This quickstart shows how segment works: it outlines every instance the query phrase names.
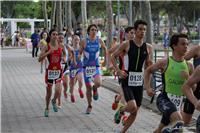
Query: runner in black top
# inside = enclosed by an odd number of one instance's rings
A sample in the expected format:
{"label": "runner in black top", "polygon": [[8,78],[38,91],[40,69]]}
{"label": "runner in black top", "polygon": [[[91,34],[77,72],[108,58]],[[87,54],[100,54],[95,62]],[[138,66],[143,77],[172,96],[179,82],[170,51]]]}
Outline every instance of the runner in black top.
{"label": "runner in black top", "polygon": [[[128,118],[124,124],[124,126],[121,132],[126,132],[130,126],[131,126],[135,119],[137,114],[137,112],[141,104],[143,91],[143,73],[142,68],[144,63],[145,64],[145,68],[151,65],[152,63],[152,57],[151,59],[152,53],[152,47],[148,44],[143,42],[147,27],[147,23],[145,21],[141,20],[137,20],[134,25],[135,32],[135,36],[133,40],[129,40],[125,41],[123,45],[117,50],[115,51],[111,57],[113,64],[113,65],[117,71],[119,76],[122,77],[122,86],[124,94],[125,99],[127,103],[127,105],[119,108],[115,115],[115,122],[119,124],[121,117],[124,113],[125,112],[129,112],[130,114]],[[120,54],[124,52],[125,50],[124,63],[125,70],[120,70],[116,63],[115,58],[119,56]]]}

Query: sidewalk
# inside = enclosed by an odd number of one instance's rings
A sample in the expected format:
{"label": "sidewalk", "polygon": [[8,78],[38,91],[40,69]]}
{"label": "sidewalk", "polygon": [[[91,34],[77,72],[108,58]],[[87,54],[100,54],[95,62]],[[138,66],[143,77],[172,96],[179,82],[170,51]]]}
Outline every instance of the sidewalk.
{"label": "sidewalk", "polygon": [[[113,123],[113,118],[115,111],[112,110],[111,107],[115,93],[103,87],[99,88],[100,97],[98,101],[93,101],[93,112],[89,115],[85,115],[85,110],[87,106],[86,98],[80,99],[78,94],[77,89],[75,89],[76,103],[71,103],[69,99],[65,100],[62,95],[62,108],[56,113],[53,112],[51,104],[50,105],[50,113],[48,118],[44,118],[43,114],[45,103],[45,92],[44,75],[40,73],[40,65],[37,60],[37,58],[32,58],[31,54],[27,53],[24,49],[1,50],[2,78],[2,87],[1,92],[2,96],[1,115],[1,132],[4,133],[60,133],[112,133],[116,131],[121,125],[117,125]],[[161,116],[145,107],[141,107],[140,111],[136,120],[127,133],[152,133],[158,124]],[[85,85],[82,89],[85,90]]]}
{"label": "sidewalk", "polygon": [[[116,79],[115,81],[114,76],[103,76],[102,81],[102,86],[116,93],[118,93],[119,89],[118,79]],[[160,115],[161,115],[160,111],[157,109],[156,102],[156,97],[158,96],[155,96],[153,103],[150,103],[151,99],[152,98],[148,96],[145,90],[144,89],[143,96],[142,106]],[[199,115],[199,112],[195,110],[192,121],[186,129],[189,131],[194,131],[194,130],[196,127],[196,120]]]}

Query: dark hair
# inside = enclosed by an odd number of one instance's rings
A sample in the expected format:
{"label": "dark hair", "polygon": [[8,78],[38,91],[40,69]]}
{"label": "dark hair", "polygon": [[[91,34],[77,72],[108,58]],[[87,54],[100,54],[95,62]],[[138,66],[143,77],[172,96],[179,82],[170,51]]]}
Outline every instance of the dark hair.
{"label": "dark hair", "polygon": [[60,35],[64,36],[65,35],[61,32],[58,33],[59,37]]}
{"label": "dark hair", "polygon": [[127,33],[133,29],[135,28],[131,26],[130,26],[125,29],[125,33]]}
{"label": "dark hair", "polygon": [[91,28],[91,27],[95,27],[98,31],[98,28],[96,24],[92,24],[88,26],[87,31],[88,36]]}
{"label": "dark hair", "polygon": [[134,24],[134,27],[136,31],[138,27],[141,23],[142,24],[147,26],[147,22],[143,20],[136,20]]}
{"label": "dark hair", "polygon": [[173,45],[177,45],[177,44],[179,40],[179,38],[184,38],[189,39],[187,35],[187,34],[180,33],[180,34],[177,33],[173,35],[172,36],[170,40],[170,48],[171,46],[172,50],[175,50],[173,49]]}
{"label": "dark hair", "polygon": [[49,32],[48,36],[47,37],[47,43],[51,42],[50,41],[51,34],[55,31],[58,31],[55,29],[51,29]]}

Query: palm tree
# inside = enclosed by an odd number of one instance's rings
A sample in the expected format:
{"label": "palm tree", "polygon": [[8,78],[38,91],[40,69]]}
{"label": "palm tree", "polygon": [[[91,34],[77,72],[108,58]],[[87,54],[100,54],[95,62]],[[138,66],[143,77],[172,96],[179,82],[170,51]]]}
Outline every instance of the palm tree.
{"label": "palm tree", "polygon": [[82,15],[81,13],[82,17],[83,29],[83,33],[84,37],[86,34],[86,30],[85,30],[87,26],[87,11],[86,4],[86,0],[82,0],[84,1],[81,1],[81,9],[82,13],[81,11]]}
{"label": "palm tree", "polygon": [[147,29],[146,42],[151,43],[153,42],[153,38],[152,34],[153,36],[152,31],[152,19],[151,8],[150,1],[148,0],[146,1],[141,1],[141,6],[143,10],[142,13],[142,19],[146,21],[148,24]]}
{"label": "palm tree", "polygon": [[132,26],[133,23],[132,22],[133,19],[132,14],[132,0],[129,0],[129,21],[128,22],[129,26]]}
{"label": "palm tree", "polygon": [[48,29],[48,24],[47,19],[48,21],[47,7],[46,9],[47,1],[45,0],[42,2],[42,7],[44,20],[44,27]]}
{"label": "palm tree", "polygon": [[110,45],[112,41],[112,37],[113,23],[113,17],[112,4],[111,0],[107,1],[106,0],[106,4],[107,18],[107,28],[108,32],[107,39],[106,43],[108,48],[110,48]]}
{"label": "palm tree", "polygon": [[52,5],[51,16],[51,29],[55,23],[55,19],[56,9],[56,1],[52,1]]}
{"label": "palm tree", "polygon": [[58,15],[57,25],[58,27],[58,31],[61,32],[63,27],[62,24],[62,1],[57,1],[58,3],[57,13]]}
{"label": "palm tree", "polygon": [[68,28],[70,28],[71,30],[72,26],[72,13],[71,4],[71,0],[69,0],[68,3],[68,14],[67,12],[68,16],[68,17],[67,21],[68,19],[67,25],[68,23]]}

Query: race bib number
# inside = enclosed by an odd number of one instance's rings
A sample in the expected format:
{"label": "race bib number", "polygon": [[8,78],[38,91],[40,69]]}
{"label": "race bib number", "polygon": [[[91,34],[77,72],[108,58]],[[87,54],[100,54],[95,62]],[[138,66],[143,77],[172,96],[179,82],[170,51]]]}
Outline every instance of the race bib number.
{"label": "race bib number", "polygon": [[96,73],[96,66],[90,66],[86,67],[85,73],[86,71],[86,77],[91,77],[95,75]]}
{"label": "race bib number", "polygon": [[182,104],[183,96],[177,96],[173,94],[168,93],[168,95],[167,93],[168,97],[172,103],[174,103],[177,109],[180,110],[181,104]]}
{"label": "race bib number", "polygon": [[57,79],[59,78],[61,71],[62,70],[48,70],[48,79],[52,80]]}
{"label": "race bib number", "polygon": [[143,73],[141,72],[129,72],[128,85],[129,86],[142,86],[143,84]]}
{"label": "race bib number", "polygon": [[70,73],[71,77],[75,77],[77,72],[77,69],[74,69],[70,71]]}

